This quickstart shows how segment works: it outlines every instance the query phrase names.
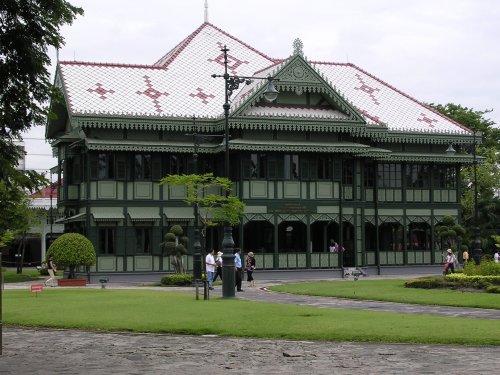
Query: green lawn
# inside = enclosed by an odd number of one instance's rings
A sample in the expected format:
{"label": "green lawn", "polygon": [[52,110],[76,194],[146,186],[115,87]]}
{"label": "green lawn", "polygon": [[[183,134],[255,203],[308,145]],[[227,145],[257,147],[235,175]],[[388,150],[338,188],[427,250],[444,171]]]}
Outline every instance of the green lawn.
{"label": "green lawn", "polygon": [[2,272],[3,276],[3,279],[5,283],[9,283],[22,282],[34,280],[41,278],[40,273],[38,270],[29,268],[30,269],[23,269],[23,272],[21,274],[17,274],[15,269],[9,269],[5,271]]}
{"label": "green lawn", "polygon": [[[498,321],[417,315],[328,309],[300,306],[253,302],[234,299],[213,298],[208,301],[194,299],[194,293],[167,291],[134,290],[64,289],[46,289],[36,297],[27,290],[6,290],[3,294],[3,321],[5,325],[32,326],[98,330],[186,334],[213,334],[229,336],[308,340],[380,342],[393,343],[430,343],[484,345],[500,345],[500,325]],[[474,329],[464,329],[472,324]]]}
{"label": "green lawn", "polygon": [[341,281],[329,281],[311,282],[296,284],[290,284],[270,287],[274,291],[278,291],[296,294],[347,298],[384,301],[418,304],[452,306],[500,309],[500,294],[495,294],[471,292],[464,292],[456,290],[438,289],[426,289],[404,288],[404,280],[343,280]]}

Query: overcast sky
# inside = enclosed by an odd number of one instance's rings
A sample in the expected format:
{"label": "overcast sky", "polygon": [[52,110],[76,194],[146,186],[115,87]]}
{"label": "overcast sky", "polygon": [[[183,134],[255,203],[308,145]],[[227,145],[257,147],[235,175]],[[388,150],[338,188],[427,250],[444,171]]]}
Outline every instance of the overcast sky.
{"label": "overcast sky", "polygon": [[[352,63],[420,101],[430,103],[454,103],[479,110],[494,109],[487,117],[500,124],[500,4],[499,0],[312,0],[308,1],[298,0],[208,0],[208,21],[270,57],[283,58],[293,54],[292,41],[298,37],[304,42],[304,55],[310,60]],[[145,64],[152,64],[201,25],[204,20],[204,0],[180,0],[176,1],[154,0],[69,0],[72,4],[84,7],[85,15],[77,19],[72,26],[62,29],[67,45],[59,52],[60,60]],[[40,127],[33,130],[26,135],[25,143],[27,148],[26,169],[44,170],[56,165],[56,161],[48,156],[51,152],[49,145],[43,140],[45,129]],[[55,50],[50,54],[55,61]]]}

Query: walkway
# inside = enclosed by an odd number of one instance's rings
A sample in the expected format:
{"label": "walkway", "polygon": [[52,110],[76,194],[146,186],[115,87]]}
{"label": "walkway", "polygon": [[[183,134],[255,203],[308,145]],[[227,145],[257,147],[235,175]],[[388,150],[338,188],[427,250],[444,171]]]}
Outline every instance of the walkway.
{"label": "walkway", "polygon": [[[0,358],[0,374],[102,374],[106,373],[133,374],[190,374],[199,373],[222,374],[286,374],[297,373],[322,374],[352,374],[361,372],[367,374],[488,374],[495,373],[498,368],[496,358],[500,358],[500,347],[474,347],[468,346],[346,343],[226,338],[214,336],[196,337],[192,336],[95,332],[13,328],[4,326],[3,341],[3,354]],[[236,294],[238,298],[249,300],[307,305],[326,308],[357,309],[419,314],[434,314],[475,318],[500,319],[498,310],[452,308],[330,298],[302,296],[271,292],[263,288],[246,288],[245,292]],[[111,283],[108,288],[145,288],[131,283]],[[7,284],[7,289],[29,288],[26,284]],[[279,283],[275,280],[260,281],[259,287],[264,287]],[[221,286],[217,286],[212,296],[220,295]],[[47,367],[48,359],[55,367]],[[100,288],[94,284],[87,287]],[[150,288],[162,290],[166,288]]]}

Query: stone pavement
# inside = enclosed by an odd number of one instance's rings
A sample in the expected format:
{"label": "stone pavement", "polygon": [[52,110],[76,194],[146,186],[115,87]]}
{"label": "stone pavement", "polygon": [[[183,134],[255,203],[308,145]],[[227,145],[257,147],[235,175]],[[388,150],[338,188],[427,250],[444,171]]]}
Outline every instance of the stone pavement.
{"label": "stone pavement", "polygon": [[203,337],[153,334],[109,333],[56,330],[38,330],[6,328],[4,334],[4,351],[0,359],[0,373],[20,375],[29,374],[163,374],[182,375],[205,374],[215,375],[222,374],[313,374],[317,375],[346,374],[490,374],[498,373],[498,359],[500,355],[500,347],[473,347],[436,345],[376,344],[341,342],[315,342],[280,340],[244,339],[217,337]]}
{"label": "stone pavement", "polygon": [[[213,336],[196,337],[192,336],[96,332],[3,327],[3,354],[0,358],[0,374],[177,374],[181,375],[198,373],[223,374],[286,374],[299,373],[322,374],[491,374],[498,373],[500,353],[500,347],[481,347],[446,345],[425,345],[318,342],[230,338]],[[237,298],[279,303],[303,304],[325,308],[364,309],[374,311],[392,311],[405,313],[436,314],[500,319],[499,312],[495,310],[448,308],[326,298],[301,296],[266,291],[265,287],[280,283],[280,281],[259,281],[259,288],[246,288],[244,293],[237,293]],[[106,286],[110,288],[145,288],[137,285],[116,283]],[[8,289],[28,288],[28,284],[7,284]],[[219,296],[221,287],[217,286],[211,297]],[[95,284],[87,287],[100,288]]]}

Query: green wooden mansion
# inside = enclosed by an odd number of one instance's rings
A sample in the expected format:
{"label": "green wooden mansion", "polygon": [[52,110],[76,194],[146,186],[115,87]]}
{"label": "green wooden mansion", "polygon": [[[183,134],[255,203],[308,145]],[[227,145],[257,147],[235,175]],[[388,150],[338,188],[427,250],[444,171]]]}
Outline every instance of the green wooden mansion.
{"label": "green wooden mansion", "polygon": [[[300,40],[294,42],[293,54],[287,58],[272,58],[206,22],[151,66],[67,61],[58,63],[55,82],[64,94],[64,102],[51,104],[57,117],[48,121],[46,133],[58,158],[57,172],[62,185],[58,192],[58,205],[64,214],[65,232],[80,232],[93,241],[97,254],[97,263],[91,272],[134,272],[171,271],[171,266],[160,245],[164,235],[172,225],[179,224],[191,239],[194,229],[193,207],[185,205],[183,190],[158,184],[160,179],[169,174],[193,174],[194,133],[215,135],[224,133],[224,81],[211,76],[224,73],[222,47],[228,47],[228,73],[237,76],[274,77],[279,98],[269,104],[264,98],[265,80],[255,80],[232,93],[229,120],[230,176],[234,186],[233,193],[246,202],[245,214],[240,225],[233,228],[234,242],[246,252],[254,251],[259,269],[315,269],[351,267],[376,268],[441,264],[443,251],[434,235],[434,227],[447,215],[458,217],[460,212],[459,174],[462,164],[472,162],[472,156],[453,151],[474,142],[472,132],[353,64],[312,61],[304,57]],[[220,137],[210,137],[198,145],[198,168],[200,173],[211,172],[224,176],[225,145]],[[221,250],[222,228],[209,228],[204,233],[204,247]],[[187,255],[188,270],[192,265],[192,255]],[[330,243],[339,244],[330,252]]]}

